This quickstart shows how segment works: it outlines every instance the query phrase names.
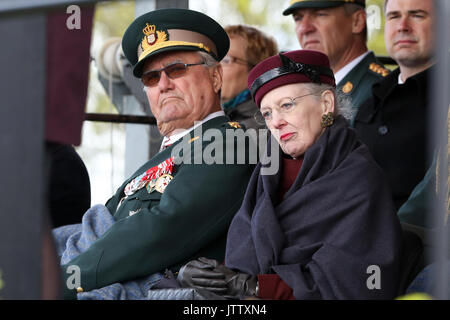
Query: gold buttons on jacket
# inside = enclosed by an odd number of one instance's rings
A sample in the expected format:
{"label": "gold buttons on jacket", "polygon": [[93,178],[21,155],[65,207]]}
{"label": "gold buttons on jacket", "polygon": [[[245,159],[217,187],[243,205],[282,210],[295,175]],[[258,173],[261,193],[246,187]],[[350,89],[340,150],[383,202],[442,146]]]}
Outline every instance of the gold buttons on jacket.
{"label": "gold buttons on jacket", "polygon": [[342,88],[342,92],[348,94],[346,93],[350,93],[353,89],[354,88],[353,84],[349,81],[347,81],[347,82]]}
{"label": "gold buttons on jacket", "polygon": [[82,293],[83,292],[83,288],[81,287],[79,287],[76,289],[77,293]]}

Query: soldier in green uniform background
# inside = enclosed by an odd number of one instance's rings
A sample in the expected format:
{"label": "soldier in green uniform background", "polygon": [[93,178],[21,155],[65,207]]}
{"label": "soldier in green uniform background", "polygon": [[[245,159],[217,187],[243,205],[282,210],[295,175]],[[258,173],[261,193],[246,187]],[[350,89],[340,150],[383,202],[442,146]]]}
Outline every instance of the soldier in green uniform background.
{"label": "soldier in green uniform background", "polygon": [[[231,220],[241,204],[249,178],[256,163],[249,164],[248,141],[242,145],[230,140],[227,130],[240,130],[240,125],[226,117],[220,106],[220,90],[222,83],[222,68],[218,62],[225,56],[229,47],[229,38],[221,26],[203,13],[181,9],[160,9],[140,16],[130,25],[123,36],[122,47],[125,55],[132,65],[134,76],[141,78],[159,129],[164,138],[162,150],[133,174],[107,203],[106,207],[114,219],[112,225],[82,252],[62,266],[65,299],[75,298],[76,294],[107,286],[111,284],[135,279],[168,269],[176,271],[179,266],[197,256],[212,256],[223,261],[226,235]],[[67,284],[74,265],[81,270],[78,288],[69,288]],[[243,164],[229,163],[229,159],[235,160],[243,152],[247,161]],[[215,140],[203,136],[207,131],[215,133]]]}
{"label": "soldier in green uniform background", "polygon": [[290,6],[282,14],[287,15],[292,14],[296,25],[296,33],[302,49],[316,50],[325,53],[329,58],[331,67],[335,75],[337,85],[340,91],[351,98],[353,110],[350,122],[353,127],[353,120],[360,105],[371,96],[371,86],[390,73],[376,58],[373,52],[367,49],[367,32],[365,6],[365,0],[290,0]]}

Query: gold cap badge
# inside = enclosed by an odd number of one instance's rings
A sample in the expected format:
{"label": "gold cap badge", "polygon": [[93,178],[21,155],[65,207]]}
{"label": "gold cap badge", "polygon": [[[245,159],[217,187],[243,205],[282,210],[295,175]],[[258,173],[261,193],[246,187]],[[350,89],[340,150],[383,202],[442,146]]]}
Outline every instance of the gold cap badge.
{"label": "gold cap badge", "polygon": [[141,46],[143,51],[145,51],[149,49],[153,46],[160,43],[164,42],[168,40],[168,35],[165,31],[161,30],[156,31],[156,26],[154,25],[149,25],[149,23],[146,23],[146,27],[143,30],[144,35],[145,35],[141,42]]}

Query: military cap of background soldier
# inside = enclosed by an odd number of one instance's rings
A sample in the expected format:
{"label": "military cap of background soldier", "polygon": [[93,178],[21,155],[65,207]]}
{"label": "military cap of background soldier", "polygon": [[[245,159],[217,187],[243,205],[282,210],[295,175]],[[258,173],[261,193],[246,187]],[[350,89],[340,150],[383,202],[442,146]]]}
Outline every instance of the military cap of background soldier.
{"label": "military cap of background soldier", "polygon": [[204,14],[193,10],[174,8],[161,9],[146,13],[135,19],[125,32],[122,41],[122,48],[126,57],[133,66],[133,74],[137,77],[141,77],[144,64],[149,58],[163,52],[184,50],[191,51],[203,51],[208,53],[219,61],[225,56],[229,48],[229,40],[228,36],[224,30],[216,21]]}
{"label": "military cap of background soldier", "polygon": [[337,7],[347,3],[350,4],[354,4],[361,5],[365,9],[365,0],[291,0],[290,5],[287,9],[283,11],[283,15],[288,15],[294,13],[296,10],[306,8],[324,8]]}

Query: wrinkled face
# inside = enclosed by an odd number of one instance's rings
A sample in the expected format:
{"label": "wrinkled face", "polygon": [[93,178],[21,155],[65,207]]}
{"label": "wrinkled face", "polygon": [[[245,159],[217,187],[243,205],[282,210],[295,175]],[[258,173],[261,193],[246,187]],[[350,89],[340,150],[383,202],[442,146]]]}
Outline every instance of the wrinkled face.
{"label": "wrinkled face", "polygon": [[[225,102],[233,98],[238,94],[247,88],[247,80],[249,71],[248,66],[244,61],[247,61],[246,52],[246,48],[247,46],[245,40],[241,36],[235,35],[230,35],[230,47],[227,56],[230,58],[228,63],[222,62],[223,72],[223,84],[221,94],[222,102]],[[237,57],[239,60],[232,59]]]}
{"label": "wrinkled face", "polygon": [[385,38],[385,42],[388,53],[400,66],[413,67],[428,63],[432,59],[434,43],[433,23],[434,21],[434,10],[432,0],[389,0],[386,7]]}
{"label": "wrinkled face", "polygon": [[[218,105],[218,95],[222,81],[222,74],[220,65],[208,68],[204,65],[197,65],[188,67],[185,74],[174,79],[169,78],[165,72],[161,72],[161,77],[159,81],[155,86],[149,87],[144,87],[153,114],[157,121],[158,128],[162,135],[169,136],[177,129],[186,129],[192,127],[195,121],[199,121],[205,118],[209,114],[215,111]],[[163,53],[154,57],[145,64],[143,73],[153,70],[160,69],[175,62],[180,62],[188,64],[202,62],[203,57],[197,52],[187,52],[179,51],[175,52]]]}
{"label": "wrinkled face", "polygon": [[[334,111],[334,96],[332,92],[328,90],[321,93],[319,92],[313,95],[310,93],[315,93],[307,84],[289,84],[269,91],[261,100],[260,111],[266,119],[266,125],[280,145],[282,150],[293,158],[297,158],[303,155],[306,151],[320,136],[324,130],[321,126],[322,115],[326,113]],[[270,119],[267,118],[270,113]]]}
{"label": "wrinkled face", "polygon": [[293,15],[296,25],[296,33],[302,49],[316,50],[326,54],[329,58],[332,67],[337,64],[339,60],[343,58],[343,53],[350,47],[353,40],[352,33],[352,15],[347,15],[343,7],[341,7],[317,9],[319,8],[309,9],[298,9]]}

